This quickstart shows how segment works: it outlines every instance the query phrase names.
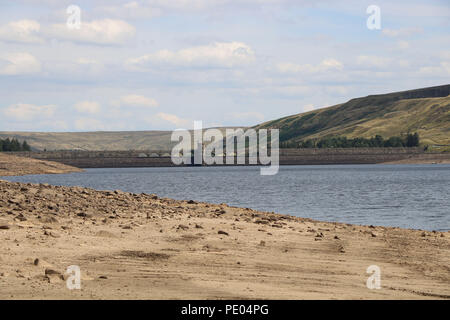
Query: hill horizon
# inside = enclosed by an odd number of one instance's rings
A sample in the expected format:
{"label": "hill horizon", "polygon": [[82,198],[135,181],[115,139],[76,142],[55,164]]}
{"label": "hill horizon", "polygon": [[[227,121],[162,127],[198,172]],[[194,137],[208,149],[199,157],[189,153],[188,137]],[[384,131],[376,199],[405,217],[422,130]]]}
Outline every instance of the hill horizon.
{"label": "hill horizon", "polygon": [[[280,128],[280,142],[297,142],[309,139],[318,139],[330,136],[345,136],[349,138],[361,137],[368,138],[378,135],[389,137],[403,134],[409,132],[418,132],[421,138],[421,144],[450,144],[450,84],[383,94],[371,95],[352,99],[344,103],[317,109],[268,121],[252,127],[256,129]],[[0,132],[0,139],[15,138],[21,141],[26,140],[34,150],[102,150],[106,151],[115,150],[169,150],[175,144],[170,141],[171,130],[141,130],[139,131],[96,131],[74,132],[38,132],[8,131]],[[221,130],[237,127],[220,127]]]}

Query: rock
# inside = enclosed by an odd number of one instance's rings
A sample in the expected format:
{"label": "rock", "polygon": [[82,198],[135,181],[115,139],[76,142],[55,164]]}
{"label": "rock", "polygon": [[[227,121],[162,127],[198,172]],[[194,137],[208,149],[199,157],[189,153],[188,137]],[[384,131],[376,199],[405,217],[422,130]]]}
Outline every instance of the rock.
{"label": "rock", "polygon": [[195,228],[199,229],[203,229],[203,227],[201,225],[197,224],[195,224]]}
{"label": "rock", "polygon": [[188,226],[180,224],[179,226],[178,224],[177,230],[181,229],[182,230],[187,230],[190,228]]}
{"label": "rock", "polygon": [[92,216],[93,215],[88,213],[82,212],[78,213],[77,212],[77,216],[87,218],[91,218]]}
{"label": "rock", "polygon": [[6,230],[10,229],[10,226],[8,225],[0,225],[0,230]]}
{"label": "rock", "polygon": [[99,231],[94,235],[98,237],[113,238],[117,238],[117,236],[113,233],[105,230],[101,230]]}
{"label": "rock", "polygon": [[259,245],[263,247],[266,245],[266,242],[262,240],[261,240]]}
{"label": "rock", "polygon": [[41,219],[42,223],[57,223],[58,221],[55,217],[49,216],[47,216]]}
{"label": "rock", "polygon": [[220,230],[219,229],[218,234],[229,236],[229,234],[227,232]]}
{"label": "rock", "polygon": [[15,217],[15,219],[17,219],[19,221],[24,222],[22,221],[27,221],[27,219],[23,216],[24,215],[20,213],[20,214]]}
{"label": "rock", "polygon": [[377,237],[377,235],[373,232],[370,233],[372,237]]}
{"label": "rock", "polygon": [[108,277],[103,275],[99,276],[99,279],[108,279]]}
{"label": "rock", "polygon": [[61,236],[53,231],[49,231],[45,230],[44,233],[44,235],[53,237],[54,238],[58,238]]}
{"label": "rock", "polygon": [[340,238],[336,235],[335,234],[334,239],[339,240]]}
{"label": "rock", "polygon": [[53,269],[46,268],[45,271],[45,280],[46,280],[50,283],[56,283],[64,280],[64,276],[59,272]]}
{"label": "rock", "polygon": [[57,275],[61,276],[63,275],[59,272],[53,269],[47,268],[45,270],[45,275]]}

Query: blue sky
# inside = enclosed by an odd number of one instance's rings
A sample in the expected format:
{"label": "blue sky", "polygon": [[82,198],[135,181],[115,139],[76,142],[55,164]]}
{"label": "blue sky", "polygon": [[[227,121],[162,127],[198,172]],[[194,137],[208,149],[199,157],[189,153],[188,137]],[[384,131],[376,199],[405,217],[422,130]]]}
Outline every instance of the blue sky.
{"label": "blue sky", "polygon": [[[168,130],[191,127],[194,120],[202,120],[205,126],[246,126],[343,102],[354,97],[450,83],[450,6],[447,1],[394,1],[214,0],[101,0],[97,1],[23,0],[16,1],[2,0],[0,4],[0,131],[85,131],[108,130]],[[366,25],[368,5],[378,5],[381,11],[381,30],[369,30]],[[81,28],[71,30],[65,25],[69,16],[66,11],[69,5],[77,5],[81,10]]]}

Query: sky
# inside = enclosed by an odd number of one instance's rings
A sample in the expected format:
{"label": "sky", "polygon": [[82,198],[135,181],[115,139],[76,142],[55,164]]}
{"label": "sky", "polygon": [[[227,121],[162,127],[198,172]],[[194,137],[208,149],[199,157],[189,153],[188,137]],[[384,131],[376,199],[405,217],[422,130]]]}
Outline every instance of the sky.
{"label": "sky", "polygon": [[[0,131],[87,131],[170,130],[192,127],[194,120],[203,122],[204,127],[223,126],[247,126],[344,102],[352,98],[450,83],[450,3],[446,0],[413,1],[349,0],[332,1],[326,0],[106,0],[0,0]],[[374,11],[366,11],[371,4],[379,7],[379,28],[368,27],[368,20],[373,21]],[[80,9],[79,23],[73,5]]]}

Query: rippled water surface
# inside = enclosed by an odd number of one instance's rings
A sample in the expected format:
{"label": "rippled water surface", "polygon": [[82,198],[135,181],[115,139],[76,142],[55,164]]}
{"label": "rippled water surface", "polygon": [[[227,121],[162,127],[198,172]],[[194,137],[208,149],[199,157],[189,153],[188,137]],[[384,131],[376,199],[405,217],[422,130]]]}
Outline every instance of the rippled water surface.
{"label": "rippled water surface", "polygon": [[450,165],[333,165],[329,166],[282,166],[276,176],[261,176],[258,167],[200,167],[89,169],[82,173],[55,175],[34,175],[19,177],[7,177],[2,179],[22,182],[45,183],[56,185],[81,186],[104,190],[113,190],[117,189],[137,193],[154,193],[160,196],[178,199],[190,199],[215,203],[226,203],[231,205],[294,215],[328,221],[403,227],[433,230],[450,230]]}

